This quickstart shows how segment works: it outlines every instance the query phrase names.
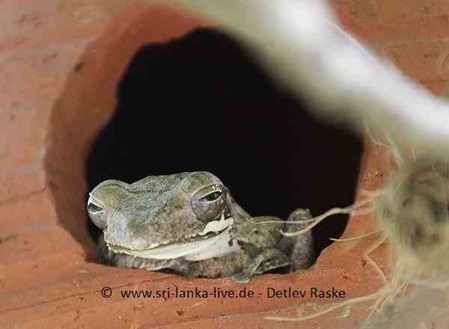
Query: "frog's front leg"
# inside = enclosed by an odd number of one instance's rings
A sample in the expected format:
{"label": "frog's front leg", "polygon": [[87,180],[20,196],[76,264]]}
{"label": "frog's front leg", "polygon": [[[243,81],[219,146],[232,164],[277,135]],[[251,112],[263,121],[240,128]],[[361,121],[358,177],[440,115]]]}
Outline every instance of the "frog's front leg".
{"label": "frog's front leg", "polygon": [[[290,255],[290,261],[291,271],[294,271],[310,267],[314,261],[314,245],[312,233],[310,230],[296,236],[288,237],[284,236],[279,243],[279,247],[285,254]],[[284,227],[284,232],[293,232],[301,230],[310,224],[310,219],[313,218],[309,210],[300,208],[291,213]],[[303,222],[299,224],[288,224],[288,222]]]}
{"label": "frog's front leg", "polygon": [[290,262],[288,257],[284,253],[279,250],[275,248],[268,248],[263,250],[252,259],[243,269],[243,270],[237,273],[233,276],[233,280],[238,283],[245,283],[249,282],[251,277],[256,274],[261,274],[274,269],[282,267],[288,266]]}
{"label": "frog's front leg", "polygon": [[207,259],[199,261],[180,261],[169,268],[174,271],[188,278],[203,277],[210,278],[229,277],[233,275],[238,271],[239,271],[246,266],[244,265],[251,261],[251,259],[248,254],[243,251],[239,251],[225,256]]}
{"label": "frog's front leg", "polygon": [[193,262],[180,262],[170,267],[174,271],[183,275],[188,278],[201,277],[213,278],[224,277],[228,277],[232,276],[234,280],[239,283],[247,283],[253,275],[263,273],[276,268],[289,266],[289,258],[279,250],[274,248],[268,248],[260,250],[258,247],[257,251],[253,249],[248,252],[243,250],[226,256],[214,258]]}

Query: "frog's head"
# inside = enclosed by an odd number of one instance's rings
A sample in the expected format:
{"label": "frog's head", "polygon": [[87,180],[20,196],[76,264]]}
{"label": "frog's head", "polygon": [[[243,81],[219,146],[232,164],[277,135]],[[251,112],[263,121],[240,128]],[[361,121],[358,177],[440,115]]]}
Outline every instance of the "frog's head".
{"label": "frog's head", "polygon": [[229,231],[234,221],[231,215],[231,204],[227,189],[217,177],[207,172],[187,172],[178,174],[162,176],[150,176],[134,183],[130,184],[117,180],[108,180],[101,183],[92,190],[87,206],[88,212],[91,219],[96,225],[104,231],[104,238],[109,248],[116,252],[124,253],[146,258],[162,259],[182,257],[215,244],[219,241],[229,237]]}

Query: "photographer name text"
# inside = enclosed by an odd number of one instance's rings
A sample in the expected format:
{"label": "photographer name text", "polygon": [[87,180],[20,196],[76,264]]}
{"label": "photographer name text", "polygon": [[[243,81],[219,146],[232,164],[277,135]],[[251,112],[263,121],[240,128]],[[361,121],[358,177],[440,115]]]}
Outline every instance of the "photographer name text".
{"label": "photographer name text", "polygon": [[[254,290],[247,287],[243,287],[239,289],[224,289],[219,287],[215,287],[209,290],[198,287],[188,289],[175,286],[163,289],[145,290],[128,290],[120,289],[119,294],[121,298],[172,299],[170,298],[183,299],[199,299],[214,298],[225,299],[244,298],[250,299],[260,297],[271,299],[339,299],[346,298],[347,294],[345,290],[337,289],[333,287],[329,289],[322,289],[315,287],[309,287],[305,289],[296,289],[292,287],[284,288],[278,288],[268,287],[263,290]],[[114,289],[105,286],[101,291],[101,295],[105,298],[111,298],[114,294]]]}

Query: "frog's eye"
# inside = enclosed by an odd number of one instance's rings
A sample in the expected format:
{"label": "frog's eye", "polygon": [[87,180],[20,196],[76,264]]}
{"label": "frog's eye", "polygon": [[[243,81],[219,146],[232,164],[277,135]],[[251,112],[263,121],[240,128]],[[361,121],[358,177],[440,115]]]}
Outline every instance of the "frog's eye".
{"label": "frog's eye", "polygon": [[219,184],[212,184],[201,189],[194,194],[191,201],[191,205],[194,212],[199,219],[207,221],[216,219],[221,215],[224,209],[226,202],[226,189],[223,185]]}
{"label": "frog's eye", "polygon": [[91,202],[89,203],[88,204],[88,211],[92,213],[97,213],[103,210],[103,208],[99,206],[92,202]]}
{"label": "frog's eye", "polygon": [[106,227],[106,219],[105,212],[104,208],[95,202],[92,197],[90,197],[87,204],[87,209],[89,216],[94,224],[101,229],[105,229]]}
{"label": "frog's eye", "polygon": [[216,201],[222,197],[223,196],[223,192],[221,191],[214,191],[206,195],[199,200],[202,202],[211,202]]}

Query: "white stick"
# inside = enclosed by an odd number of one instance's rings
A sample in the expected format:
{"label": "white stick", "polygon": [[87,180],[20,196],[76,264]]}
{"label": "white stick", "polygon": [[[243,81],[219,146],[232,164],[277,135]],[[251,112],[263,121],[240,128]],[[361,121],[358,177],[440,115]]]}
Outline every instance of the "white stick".
{"label": "white stick", "polygon": [[377,57],[354,39],[340,27],[337,19],[324,0],[164,0],[163,3],[180,6],[207,18],[238,39],[252,51],[263,67],[275,79],[297,95],[307,98],[313,104],[316,113],[335,121],[345,121],[358,130],[363,132],[363,120],[371,127],[378,127],[396,141],[413,145],[436,155],[446,155],[449,144],[449,104],[433,95],[415,82],[401,74],[399,70],[390,63]]}

